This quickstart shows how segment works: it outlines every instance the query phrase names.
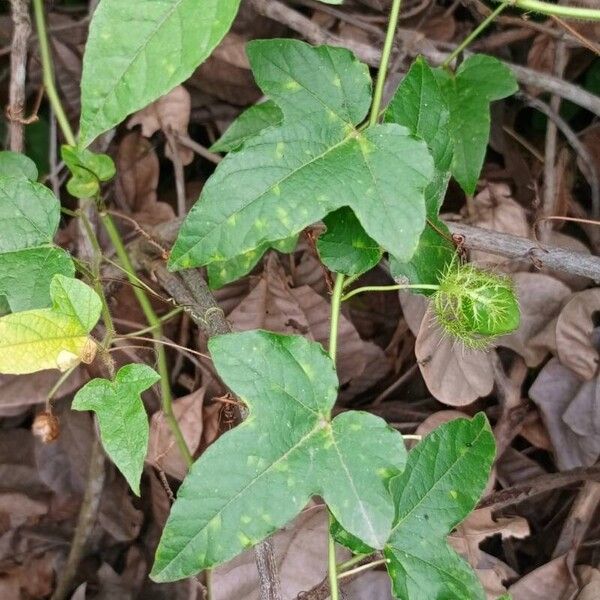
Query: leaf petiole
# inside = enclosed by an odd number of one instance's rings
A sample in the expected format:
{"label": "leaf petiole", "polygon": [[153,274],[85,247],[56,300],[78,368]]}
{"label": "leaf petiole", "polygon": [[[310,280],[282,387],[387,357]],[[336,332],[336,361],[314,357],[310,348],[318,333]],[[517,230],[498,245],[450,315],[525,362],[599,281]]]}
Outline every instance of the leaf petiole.
{"label": "leaf petiole", "polygon": [[436,284],[394,284],[396,285],[376,286],[366,286],[355,289],[341,297],[341,302],[344,302],[359,294],[367,292],[377,292],[396,291],[406,289],[438,290],[440,286]]}

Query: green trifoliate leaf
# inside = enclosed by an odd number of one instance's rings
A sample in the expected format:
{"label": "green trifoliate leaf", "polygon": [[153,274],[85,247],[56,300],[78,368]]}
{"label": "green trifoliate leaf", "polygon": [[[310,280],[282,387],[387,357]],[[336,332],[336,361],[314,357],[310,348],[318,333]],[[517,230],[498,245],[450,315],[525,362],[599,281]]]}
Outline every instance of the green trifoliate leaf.
{"label": "green trifoliate leaf", "polygon": [[12,177],[28,179],[32,181],[36,181],[38,177],[38,171],[35,162],[24,154],[8,151],[0,151],[0,177]]}
{"label": "green trifoliate leaf", "polygon": [[271,248],[282,253],[291,253],[295,248],[299,237],[295,235],[288,238],[274,242],[265,244],[256,249],[235,257],[230,260],[210,263],[207,267],[207,272],[211,288],[217,289],[231,282],[239,279],[253,269],[267,250]]}
{"label": "green trifoliate leaf", "polygon": [[333,363],[320,345],[298,336],[277,335],[261,331],[250,331],[211,338],[209,345],[216,369],[225,382],[249,407],[250,415],[242,424],[219,438],[193,466],[180,489],[157,551],[152,577],[155,581],[169,581],[184,578],[225,561],[265,538],[297,515],[313,494],[323,497],[342,527],[375,547],[381,547],[389,534],[394,509],[384,481],[402,469],[406,459],[402,437],[374,415],[358,412],[346,412],[331,420],[331,410],[336,399],[338,383]]}
{"label": "green trifoliate leaf", "polygon": [[516,79],[510,70],[495,58],[483,55],[473,55],[460,65],[454,77],[442,68],[436,70],[436,76],[446,97],[450,111],[449,129],[453,144],[452,174],[468,196],[474,193],[484,160],[490,132],[490,102],[510,96],[518,90]]}
{"label": "green trifoliate leaf", "polygon": [[495,452],[495,441],[485,415],[481,413],[471,420],[459,419],[443,425],[436,429],[411,451],[405,471],[391,482],[390,489],[396,505],[396,515],[391,536],[384,550],[395,596],[402,600],[485,600],[486,596],[478,579],[468,564],[447,545],[446,537],[474,508],[487,483]]}
{"label": "green trifoliate leaf", "polygon": [[71,195],[77,198],[93,198],[98,194],[101,182],[107,181],[113,178],[116,172],[114,163],[110,156],[103,154],[96,154],[86,149],[67,145],[61,146],[61,156],[70,171],[72,176],[67,183],[67,189]]}
{"label": "green trifoliate leaf", "polygon": [[365,117],[371,102],[371,83],[366,66],[360,63],[347,50],[325,46],[314,48],[295,40],[252,41],[247,49],[257,84],[282,110],[285,119],[280,126],[272,126],[246,141],[241,150],[226,156],[205,186],[201,197],[184,222],[171,254],[170,268],[178,269],[225,261],[297,233],[343,205],[352,208],[368,235],[399,259],[408,260],[414,251],[425,223],[424,190],[433,175],[432,160],[424,143],[416,139],[404,128],[395,124],[378,125],[359,132],[356,127]]}
{"label": "green trifoliate leaf", "polygon": [[93,379],[77,392],[72,404],[72,409],[84,411],[90,410],[95,412],[98,418],[102,443],[107,453],[124,476],[136,495],[140,495],[140,481],[148,446],[149,432],[148,418],[140,394],[160,380],[160,375],[147,365],[139,364],[132,364],[122,367],[118,372],[114,381],[103,379]]}
{"label": "green trifoliate leaf", "polygon": [[351,209],[346,206],[327,215],[323,220],[327,228],[326,232],[317,239],[317,249],[322,262],[331,271],[348,275],[359,275],[369,270],[379,262],[383,253],[380,247],[365,231]]}
{"label": "green trifoliate leaf", "polygon": [[7,315],[0,318],[0,373],[11,374],[25,374],[47,369],[57,369],[64,371],[81,362],[91,363],[95,355],[96,344],[89,334],[98,321],[101,310],[101,301],[97,294],[81,281],[60,275],[54,275],[50,285],[51,308],[31,310]]}
{"label": "green trifoliate leaf", "polygon": [[230,152],[239,149],[245,141],[255,136],[268,127],[279,125],[283,121],[283,116],[281,111],[275,102],[269,100],[251,107],[240,115],[230,126],[216,143],[211,146],[210,150],[214,152]]}
{"label": "green trifoliate leaf", "polygon": [[6,304],[2,313],[10,311],[15,312],[50,306],[50,282],[55,274],[74,276],[74,265],[69,255],[61,249],[54,246],[52,241],[58,227],[60,215],[59,201],[47,187],[21,177],[0,177],[0,296]]}
{"label": "green trifoliate leaf", "polygon": [[205,60],[228,31],[238,10],[240,0],[137,0],[131,3],[120,0],[102,0],[93,15],[84,57],[82,80],[82,106],[80,126],[80,142],[85,148],[100,134],[118,124],[129,114],[144,107],[168,92],[190,76],[197,66]]}

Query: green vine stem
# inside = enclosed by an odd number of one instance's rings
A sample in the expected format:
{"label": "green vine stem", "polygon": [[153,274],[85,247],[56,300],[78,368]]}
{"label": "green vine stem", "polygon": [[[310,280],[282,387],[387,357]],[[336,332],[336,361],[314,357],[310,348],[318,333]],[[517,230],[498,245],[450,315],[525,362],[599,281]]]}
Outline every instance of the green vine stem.
{"label": "green vine stem", "polygon": [[444,61],[441,66],[445,68],[448,67],[457,56],[466,48],[494,21],[496,17],[508,7],[512,3],[509,1],[503,1],[500,5],[485,18],[452,52]]}
{"label": "green vine stem", "polygon": [[[144,290],[139,288],[136,281],[135,270],[118,231],[111,216],[105,212],[101,212],[100,218],[107,232],[121,264],[132,286],[133,291],[152,330],[152,335],[156,340],[160,340],[163,334],[161,321],[153,309],[149,299]],[[172,405],[172,397],[166,353],[164,346],[156,342],[154,346],[157,354],[157,362],[158,372],[161,377],[160,382],[162,401],[162,408],[169,426],[173,434],[180,452],[189,467],[193,462],[193,458],[188,448],[178,423],[174,415]]]}
{"label": "green vine stem", "polygon": [[68,144],[74,146],[76,145],[76,140],[62,105],[55,86],[53,62],[52,61],[48,39],[43,6],[43,0],[33,0],[34,13],[39,42],[40,54],[42,63],[43,77],[43,81],[46,92],[55,114],[58,123]]}
{"label": "green vine stem", "polygon": [[[38,35],[43,72],[43,80],[47,96],[56,115],[57,121],[68,144],[73,146],[77,145],[76,139],[65,113],[55,85],[53,64],[49,44],[42,0],[33,0],[33,4],[35,19]],[[100,217],[128,279],[132,284],[135,295],[149,324],[152,328],[153,336],[158,342],[162,337],[162,331],[161,322],[154,311],[146,293],[137,286],[135,271],[118,230],[109,214],[102,211]],[[162,402],[162,408],[179,450],[187,465],[191,466],[193,459],[173,412],[171,387],[165,349],[160,343],[155,343],[158,371],[161,377],[160,381]],[[103,303],[103,316],[107,330],[107,340],[112,341],[110,332],[114,330],[107,303],[101,288],[97,288]]]}
{"label": "green vine stem", "polygon": [[[342,274],[337,274],[332,294],[331,303],[330,333],[329,340],[329,354],[334,364],[336,363],[339,321],[345,276]],[[330,600],[339,600],[338,578],[336,560],[336,543],[329,529],[328,538],[328,571],[330,590]],[[329,519],[330,529],[333,522],[333,516],[329,512]]]}
{"label": "green vine stem", "polygon": [[378,72],[369,119],[369,126],[376,125],[381,105],[386,77],[397,26],[399,18],[401,5],[401,0],[393,0],[392,6],[388,23],[387,31]]}
{"label": "green vine stem", "polygon": [[600,21],[600,9],[576,6],[556,4],[552,4],[541,0],[510,0],[510,5],[527,11],[531,11],[551,16],[556,16],[570,19],[596,21]]}

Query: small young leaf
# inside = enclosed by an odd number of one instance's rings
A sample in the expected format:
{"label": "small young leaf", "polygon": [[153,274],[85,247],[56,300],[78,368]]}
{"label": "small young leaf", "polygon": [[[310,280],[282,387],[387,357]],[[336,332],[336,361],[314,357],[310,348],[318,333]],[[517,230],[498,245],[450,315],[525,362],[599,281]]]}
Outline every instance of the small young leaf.
{"label": "small young leaf", "polygon": [[359,275],[369,270],[379,262],[383,254],[382,248],[366,233],[352,210],[346,206],[327,215],[323,220],[327,228],[326,232],[317,239],[317,249],[322,262],[333,272],[348,275]]}
{"label": "small young leaf", "polygon": [[367,233],[385,249],[404,261],[411,257],[425,224],[424,190],[433,175],[432,160],[424,143],[410,135],[406,129],[395,124],[376,125],[361,132],[354,128],[364,119],[370,105],[371,83],[366,65],[359,63],[348,50],[324,46],[315,48],[296,40],[252,41],[247,47],[256,82],[278,104],[284,115],[283,125],[270,127],[245,142],[242,149],[227,156],[204,187],[201,197],[184,222],[170,257],[170,268],[179,269],[225,261],[297,233],[343,205],[351,207]]}
{"label": "small young leaf", "polygon": [[272,100],[268,100],[260,104],[255,105],[249,108],[240,115],[236,119],[223,134],[220,139],[211,146],[210,150],[214,152],[230,152],[239,149],[245,141],[255,136],[265,129],[272,126],[279,125],[283,119],[282,113],[278,106]]}
{"label": "small young leaf", "polygon": [[0,177],[12,177],[28,179],[32,181],[36,181],[38,177],[38,171],[35,162],[27,156],[23,154],[9,151],[0,151]]}
{"label": "small young leaf", "polygon": [[130,364],[121,368],[112,382],[105,379],[93,379],[77,392],[72,404],[74,410],[93,410],[98,418],[102,443],[106,451],[125,478],[136,495],[140,495],[140,480],[148,447],[149,431],[148,418],[140,394],[160,380],[160,375],[147,365],[139,364]]}
{"label": "small young leaf", "polygon": [[4,298],[6,305],[0,314],[47,307],[51,305],[49,289],[52,278],[56,273],[70,277],[74,276],[74,265],[68,253],[52,244],[52,240],[57,229],[60,215],[60,207],[59,202],[49,189],[42,185],[30,181],[23,177],[0,177],[0,298]]}
{"label": "small young leaf", "polygon": [[67,183],[67,189],[71,195],[77,198],[92,198],[96,196],[100,189],[100,183],[111,179],[116,173],[115,165],[110,156],[103,154],[96,154],[86,149],[67,145],[61,146],[61,156],[70,171],[72,176]]}
{"label": "small young leaf", "polygon": [[118,124],[129,114],[149,104],[189,77],[198,65],[204,61],[228,31],[238,10],[240,0],[138,0],[131,2],[120,0],[102,0],[93,15],[84,57],[81,87],[82,91],[82,106],[80,126],[80,143],[85,148],[100,134]]}
{"label": "small young leaf", "polygon": [[453,77],[444,69],[437,69],[435,73],[445,95],[450,111],[449,127],[453,143],[453,156],[451,168],[452,173],[465,192],[469,196],[474,193],[484,160],[490,131],[490,111],[489,104],[493,101],[502,99],[516,92],[518,87],[515,77],[509,69],[496,59],[485,55],[473,55],[463,62]]}
{"label": "small young leaf", "polygon": [[210,285],[211,289],[217,289],[231,282],[239,279],[251,271],[256,265],[267,250],[271,248],[282,253],[291,253],[295,248],[297,244],[298,236],[294,235],[290,237],[271,243],[266,243],[255,250],[252,250],[226,261],[216,262],[212,262],[206,267]]}
{"label": "small young leaf", "polygon": [[250,415],[241,425],[221,436],[193,466],[180,489],[158,548],[151,577],[158,582],[176,580],[221,563],[260,541],[296,516],[312,495],[321,495],[343,527],[375,547],[381,547],[389,533],[394,510],[384,481],[402,470],[406,454],[401,436],[380,419],[370,414],[350,411],[331,419],[331,410],[337,395],[337,379],[332,361],[319,344],[298,336],[277,335],[262,331],[250,331],[211,338],[209,346],[217,372],[250,408]]}
{"label": "small young leaf", "polygon": [[101,301],[97,294],[81,281],[60,275],[54,275],[50,285],[51,308],[33,310],[10,314],[0,318],[0,373],[11,374],[25,374],[47,369],[57,369],[64,371],[82,361],[88,363],[94,359],[96,346],[88,334],[98,321],[101,310]]}
{"label": "small young leaf", "polygon": [[438,598],[451,598],[455,600],[485,600],[485,593],[478,579],[467,563],[448,546],[446,537],[473,509],[486,485],[495,453],[495,441],[486,417],[481,412],[471,420],[459,419],[443,425],[436,429],[411,451],[405,471],[392,480],[390,487],[396,506],[396,515],[392,533],[383,553],[389,561],[387,567],[392,581],[395,597],[404,600],[430,600]]}

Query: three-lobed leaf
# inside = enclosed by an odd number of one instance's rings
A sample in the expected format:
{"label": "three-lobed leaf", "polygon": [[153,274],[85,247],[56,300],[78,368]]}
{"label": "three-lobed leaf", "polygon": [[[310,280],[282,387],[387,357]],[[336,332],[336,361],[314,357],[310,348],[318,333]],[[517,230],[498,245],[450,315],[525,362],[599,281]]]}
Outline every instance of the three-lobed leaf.
{"label": "three-lobed leaf", "polygon": [[176,580],[221,563],[262,540],[298,514],[312,495],[321,495],[343,528],[380,549],[388,537],[394,508],[384,482],[403,468],[406,454],[401,436],[380,419],[366,413],[346,412],[331,420],[331,410],[336,399],[338,382],[333,363],[320,345],[298,336],[277,335],[262,331],[250,331],[211,338],[209,345],[216,369],[225,382],[249,407],[250,415],[242,424],[219,438],[194,464],[180,489],[157,551],[151,578],[157,581]]}
{"label": "three-lobed leaf", "polygon": [[51,308],[31,310],[10,314],[0,318],[0,373],[11,374],[24,374],[46,369],[57,369],[64,371],[80,362],[91,362],[95,356],[96,344],[89,334],[99,319],[101,310],[101,300],[92,289],[79,280],[58,274],[53,277],[50,287]]}
{"label": "three-lobed leaf", "polygon": [[367,234],[386,250],[401,259],[411,258],[425,224],[424,190],[432,176],[432,161],[425,144],[396,124],[379,125],[360,131],[355,128],[365,117],[371,102],[371,82],[367,67],[346,50],[324,46],[316,48],[295,40],[252,41],[248,46],[248,54],[257,83],[280,108],[284,117],[281,126],[271,126],[245,141],[241,149],[225,157],[205,186],[201,197],[184,222],[171,254],[170,268],[178,269],[226,261],[297,233],[336,209],[347,205],[353,210]]}
{"label": "three-lobed leaf", "polygon": [[53,239],[58,227],[60,215],[60,205],[58,200],[47,187],[24,178],[26,172],[32,173],[29,163],[17,161],[26,171],[15,177],[0,176],[0,298],[7,302],[5,311],[0,305],[0,314],[10,311],[15,312],[50,306],[50,283],[54,275],[59,274],[72,277],[74,273],[74,265],[68,253],[53,245]]}
{"label": "three-lobed leaf", "polygon": [[113,382],[106,379],[93,379],[77,392],[72,404],[74,410],[90,410],[96,413],[99,424],[102,443],[106,451],[126,479],[136,495],[140,495],[140,480],[148,447],[149,431],[148,418],[140,394],[159,381],[160,375],[147,365],[139,364],[131,364],[120,368]]}
{"label": "three-lobed leaf", "polygon": [[138,0],[131,2],[120,0],[102,0],[93,15],[85,51],[81,86],[82,94],[82,107],[80,125],[80,144],[86,148],[97,136],[118,124],[129,114],[149,104],[189,77],[197,66],[205,60],[228,31],[238,10],[240,0]]}
{"label": "three-lobed leaf", "polygon": [[475,192],[476,186],[483,164],[490,133],[490,102],[504,98],[516,92],[518,87],[515,77],[509,69],[495,58],[484,55],[473,55],[463,62],[453,76],[443,69],[437,69],[435,73],[446,98],[450,112],[449,128],[453,146],[453,154],[451,172],[467,195],[471,195]]}
{"label": "three-lobed leaf", "polygon": [[447,545],[446,537],[473,509],[486,486],[495,454],[495,441],[486,417],[481,412],[471,420],[459,419],[445,424],[436,429],[411,451],[404,472],[391,480],[390,489],[397,509],[391,536],[384,550],[395,596],[403,600],[442,600],[449,598],[460,600],[485,600],[485,593],[477,577],[468,564]]}
{"label": "three-lobed leaf", "polygon": [[[452,260],[455,253],[447,227],[437,218],[447,187],[450,175],[449,171],[453,155],[453,146],[449,128],[450,114],[448,103],[432,69],[421,56],[413,64],[399,86],[384,114],[384,121],[394,122],[408,127],[411,132],[425,140],[434,160],[435,168],[434,178],[425,191],[425,195],[428,221],[420,237],[416,251],[410,260],[405,262],[399,261],[392,256],[390,262],[391,273],[396,278],[405,278],[410,284],[437,284],[440,275]],[[431,291],[423,291],[419,293],[431,294]]]}

